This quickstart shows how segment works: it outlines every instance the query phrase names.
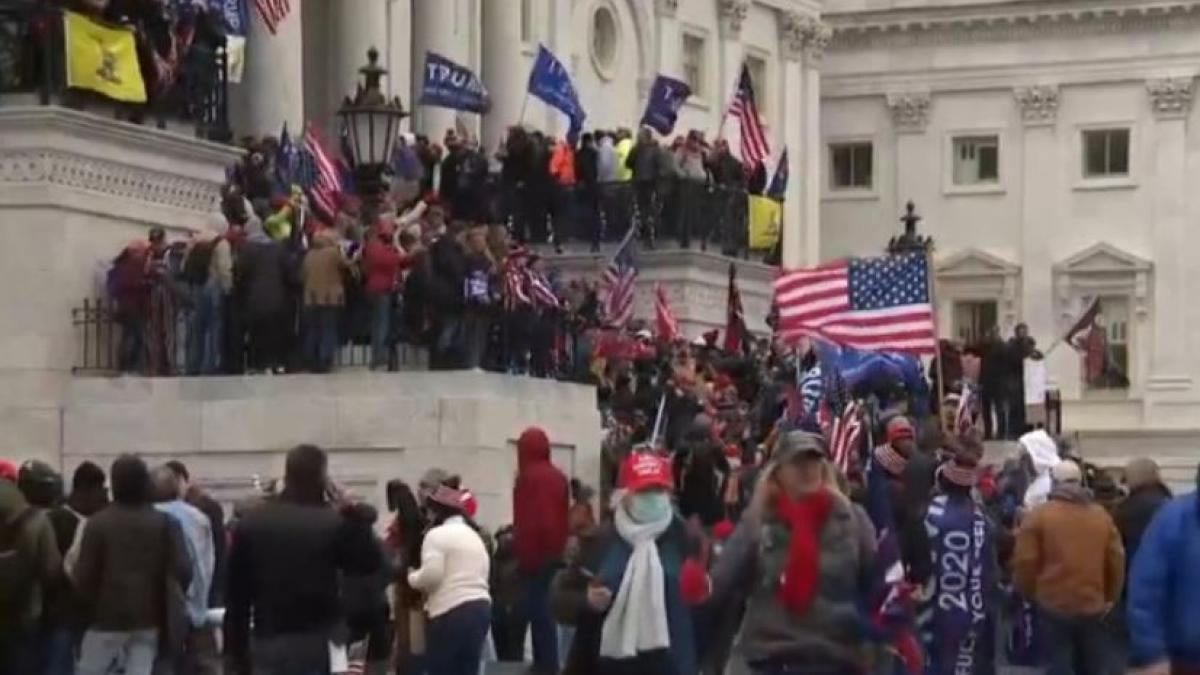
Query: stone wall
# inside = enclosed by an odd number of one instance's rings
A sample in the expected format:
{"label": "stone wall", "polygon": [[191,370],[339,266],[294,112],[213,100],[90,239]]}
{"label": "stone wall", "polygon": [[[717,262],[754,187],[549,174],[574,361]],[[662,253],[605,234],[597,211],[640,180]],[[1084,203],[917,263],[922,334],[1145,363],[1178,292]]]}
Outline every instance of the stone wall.
{"label": "stone wall", "polygon": [[515,440],[527,425],[540,425],[551,438],[553,459],[563,471],[595,485],[599,477],[601,428],[593,387],[538,379],[473,372],[411,372],[392,374],[362,372],[324,375],[188,378],[76,378],[68,384],[62,414],[62,465],[67,474],[87,458],[106,468],[119,453],[138,452],[154,465],[174,458],[185,462],[196,478],[226,503],[250,493],[255,475],[264,481],[282,475],[284,452],[299,443],[314,443],[330,451],[331,473],[342,485],[382,506],[385,482],[398,477],[414,485],[425,470],[436,466],[462,475],[463,481],[479,497],[481,521],[492,527],[511,521],[511,484],[516,471]]}

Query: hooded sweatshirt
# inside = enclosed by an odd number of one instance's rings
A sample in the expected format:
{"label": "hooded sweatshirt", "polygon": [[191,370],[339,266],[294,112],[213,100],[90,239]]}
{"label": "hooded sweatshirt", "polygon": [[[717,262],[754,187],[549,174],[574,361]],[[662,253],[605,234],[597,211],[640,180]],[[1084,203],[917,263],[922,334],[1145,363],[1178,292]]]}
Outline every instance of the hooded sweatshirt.
{"label": "hooded sweatshirt", "polygon": [[15,484],[8,480],[0,479],[0,528],[20,527],[14,538],[14,547],[29,564],[24,570],[30,575],[29,579],[34,585],[25,605],[17,615],[0,614],[0,634],[18,627],[30,627],[42,613],[42,600],[46,591],[61,580],[61,559],[52,527],[44,512],[39,509],[26,513],[31,508]]}
{"label": "hooded sweatshirt", "polygon": [[523,432],[518,441],[518,471],[513,492],[513,511],[514,549],[519,566],[523,571],[532,572],[563,558],[568,536],[569,486],[566,476],[550,462],[550,441],[540,428],[532,427]]}

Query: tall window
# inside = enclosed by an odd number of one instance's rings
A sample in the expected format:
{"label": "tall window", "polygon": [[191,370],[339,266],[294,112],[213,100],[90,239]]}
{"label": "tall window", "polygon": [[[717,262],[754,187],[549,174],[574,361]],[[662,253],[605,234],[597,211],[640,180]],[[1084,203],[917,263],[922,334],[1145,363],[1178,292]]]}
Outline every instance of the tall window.
{"label": "tall window", "polygon": [[[1121,390],[1130,387],[1129,369],[1130,365],[1130,326],[1128,298],[1120,296],[1102,296],[1099,300],[1099,309],[1092,326],[1081,331],[1074,339],[1074,346],[1082,353],[1084,382],[1089,390]],[[1091,306],[1092,297],[1084,298],[1080,306],[1084,308]]]}
{"label": "tall window", "polygon": [[1124,177],[1129,175],[1130,141],[1130,130],[1126,128],[1114,129],[1084,130],[1082,134],[1083,158],[1083,172],[1085,178]]}
{"label": "tall window", "polygon": [[747,55],[744,61],[751,76],[756,98],[756,104],[761,116],[765,121],[769,121],[768,116],[771,109],[769,91],[768,68],[766,60],[757,56]]}
{"label": "tall window", "polygon": [[994,183],[999,181],[999,140],[997,136],[975,136],[955,138],[953,142],[953,181],[955,185],[972,185]]}
{"label": "tall window", "polygon": [[956,338],[964,344],[969,346],[978,344],[991,330],[997,326],[997,302],[990,300],[974,300],[954,302],[952,319]]}
{"label": "tall window", "polygon": [[838,143],[830,145],[831,170],[830,175],[830,188],[834,190],[870,190],[873,186],[873,145],[869,142],[853,142],[851,143]]}
{"label": "tall window", "polygon": [[534,15],[533,0],[520,0],[520,24],[521,42],[528,43],[534,42]]}
{"label": "tall window", "polygon": [[705,66],[706,46],[705,39],[701,36],[690,33],[684,33],[682,39],[682,72],[684,81],[688,84],[692,91],[692,95],[697,98],[704,98],[707,92],[705,87],[706,71]]}

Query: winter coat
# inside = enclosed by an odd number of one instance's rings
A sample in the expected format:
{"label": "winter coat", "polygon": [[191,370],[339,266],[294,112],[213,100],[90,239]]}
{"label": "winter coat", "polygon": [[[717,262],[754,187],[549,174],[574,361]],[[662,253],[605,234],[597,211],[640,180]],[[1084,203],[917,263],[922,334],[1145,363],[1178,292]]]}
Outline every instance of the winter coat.
{"label": "winter coat", "polygon": [[408,257],[403,255],[395,246],[375,238],[365,244],[362,261],[364,272],[364,289],[368,294],[384,295],[392,293],[397,287],[401,271],[409,261]]}
{"label": "winter coat", "polygon": [[515,554],[523,571],[533,572],[562,559],[568,538],[568,513],[570,506],[569,485],[566,476],[550,462],[550,447],[544,436],[538,439],[523,435],[518,444],[518,472],[513,490],[514,546]]}
{"label": "winter coat", "polygon": [[305,255],[302,267],[305,306],[339,306],[345,303],[345,290],[343,274],[348,268],[348,262],[331,234],[318,233],[313,239],[313,248]]}
{"label": "winter coat", "polygon": [[27,509],[32,509],[14,483],[0,479],[0,529],[16,528],[18,519],[24,519],[14,540],[14,549],[26,560],[31,578],[35,585],[22,612],[15,616],[0,615],[0,633],[21,627],[28,628],[43,614],[42,601],[48,591],[59,585],[62,579],[62,561],[56,542],[54,530],[44,512],[38,508],[26,515]]}
{"label": "winter coat", "polygon": [[278,316],[288,310],[290,299],[289,287],[292,282],[292,267],[289,255],[283,244],[272,241],[249,241],[241,246],[235,265],[235,289],[246,317]]}
{"label": "winter coat", "polygon": [[712,438],[710,427],[694,428],[685,436],[682,449],[676,453],[673,464],[675,483],[678,487],[679,506],[681,514],[685,519],[694,516],[698,517],[704,526],[710,527],[726,517],[723,497],[724,485],[730,474],[730,467],[726,456]]}
{"label": "winter coat", "polygon": [[1144,532],[1160,507],[1172,499],[1171,491],[1162,483],[1153,483],[1134,488],[1128,496],[1115,507],[1113,516],[1124,546],[1127,564],[1127,570],[1131,569]]}
{"label": "winter coat", "polygon": [[1130,633],[1132,666],[1141,666],[1168,660],[1177,668],[1200,669],[1200,497],[1194,492],[1174,499],[1162,506],[1154,516],[1146,530],[1133,565],[1129,588],[1127,617]]}
{"label": "winter coat", "polygon": [[1091,500],[1090,493],[1076,483],[1055,487],[1046,503],[1033,510],[1022,523],[1017,535],[1012,564],[1015,585],[1025,597],[1033,599],[1044,609],[1071,616],[1097,616],[1119,600],[1125,574],[1125,554],[1120,535],[1112,519],[1104,509]]}

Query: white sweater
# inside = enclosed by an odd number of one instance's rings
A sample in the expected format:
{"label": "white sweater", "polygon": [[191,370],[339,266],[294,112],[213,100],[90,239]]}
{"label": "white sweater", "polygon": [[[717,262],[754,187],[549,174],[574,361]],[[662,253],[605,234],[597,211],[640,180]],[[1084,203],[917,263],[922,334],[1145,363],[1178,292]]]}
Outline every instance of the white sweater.
{"label": "white sweater", "polygon": [[459,516],[453,516],[428,532],[422,544],[420,568],[409,573],[409,585],[427,595],[426,609],[430,617],[436,617],[449,611],[464,603],[479,600],[490,600],[489,585],[490,558],[481,537]]}

